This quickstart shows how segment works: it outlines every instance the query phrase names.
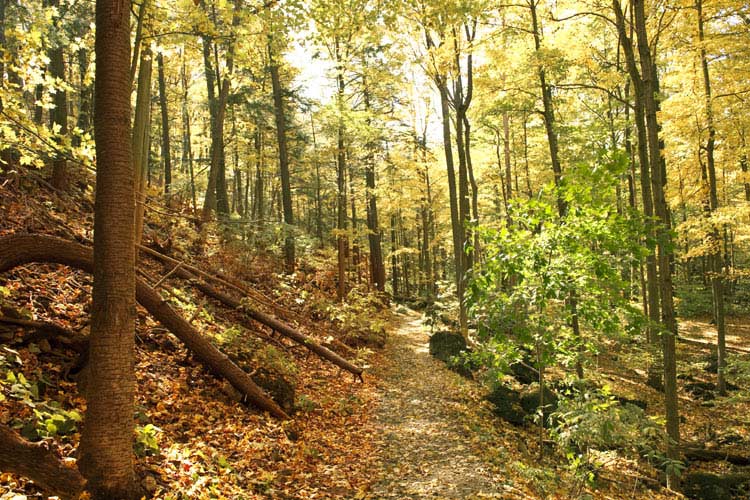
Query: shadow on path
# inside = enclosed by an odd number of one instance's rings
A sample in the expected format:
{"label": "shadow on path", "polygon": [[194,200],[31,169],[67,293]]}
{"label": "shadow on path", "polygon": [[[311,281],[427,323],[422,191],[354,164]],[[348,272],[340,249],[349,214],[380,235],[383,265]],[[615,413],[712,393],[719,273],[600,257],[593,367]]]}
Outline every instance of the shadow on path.
{"label": "shadow on path", "polygon": [[494,464],[481,453],[482,441],[491,439],[494,419],[489,413],[479,406],[476,385],[453,372],[429,355],[428,335],[418,314],[411,312],[399,316],[400,324],[391,332],[384,354],[384,365],[376,370],[380,383],[376,415],[379,455],[378,459],[379,477],[373,488],[371,498],[394,499],[411,499],[434,498],[457,499],[501,498],[505,499],[528,498],[506,482],[498,464]]}

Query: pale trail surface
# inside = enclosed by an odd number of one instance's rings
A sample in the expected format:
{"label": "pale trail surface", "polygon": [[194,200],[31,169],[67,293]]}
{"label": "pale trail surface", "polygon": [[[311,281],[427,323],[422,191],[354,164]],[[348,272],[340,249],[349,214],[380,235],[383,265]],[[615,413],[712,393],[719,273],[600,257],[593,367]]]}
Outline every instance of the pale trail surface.
{"label": "pale trail surface", "polygon": [[383,357],[385,364],[374,372],[379,379],[379,403],[376,415],[379,455],[374,473],[379,476],[370,498],[389,499],[435,499],[528,498],[508,483],[499,464],[493,464],[483,451],[483,440],[491,440],[494,433],[491,427],[497,423],[496,418],[478,404],[477,385],[446,368],[444,364],[430,356],[428,344],[429,335],[418,314],[410,312],[399,316],[401,321],[390,333]]}

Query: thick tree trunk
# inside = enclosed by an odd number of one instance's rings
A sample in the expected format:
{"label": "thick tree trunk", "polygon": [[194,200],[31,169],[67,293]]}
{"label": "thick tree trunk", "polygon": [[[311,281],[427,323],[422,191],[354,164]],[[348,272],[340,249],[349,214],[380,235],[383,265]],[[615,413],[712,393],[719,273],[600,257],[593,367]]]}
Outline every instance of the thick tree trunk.
{"label": "thick tree trunk", "polygon": [[[186,345],[205,366],[227,380],[251,402],[261,409],[279,418],[288,418],[287,414],[260,389],[247,374],[203,336],[183,318],[153,289],[140,279],[136,279],[135,298],[148,312]],[[35,262],[45,262],[62,264],[88,272],[93,271],[93,257],[90,249],[79,244],[48,236],[23,234],[0,238],[0,274],[20,265]],[[132,407],[128,415],[128,428],[132,430]],[[128,434],[128,453],[132,452],[132,435]],[[125,335],[134,341],[134,327]],[[97,375],[94,380],[101,377],[99,370],[94,369]],[[92,368],[96,366],[92,358]],[[92,321],[92,336],[94,326]]]}
{"label": "thick tree trunk", "polygon": [[[79,450],[79,468],[88,481],[88,489],[94,499],[135,499],[139,492],[135,482],[133,449],[135,384],[134,371],[135,333],[135,179],[129,139],[131,131],[131,112],[129,76],[130,52],[130,3],[123,0],[96,0],[96,52],[95,107],[94,119],[97,162],[94,227],[93,282],[89,355],[90,378],[87,389],[87,406]],[[25,254],[34,254],[30,248]],[[13,250],[20,250],[20,243]]]}
{"label": "thick tree trunk", "polygon": [[285,241],[284,245],[285,265],[287,274],[294,272],[295,264],[295,243],[293,230],[294,220],[292,206],[291,187],[286,132],[286,119],[278,63],[275,58],[273,42],[269,36],[268,46],[269,64],[269,70],[271,77],[277,135],[282,202],[283,208]]}
{"label": "thick tree trunk", "polygon": [[47,449],[45,443],[31,443],[19,437],[16,433],[4,426],[0,426],[0,471],[7,472],[20,475],[30,479],[43,490],[64,499],[76,500],[84,490],[86,481],[77,469],[67,466],[55,456],[53,452]]}

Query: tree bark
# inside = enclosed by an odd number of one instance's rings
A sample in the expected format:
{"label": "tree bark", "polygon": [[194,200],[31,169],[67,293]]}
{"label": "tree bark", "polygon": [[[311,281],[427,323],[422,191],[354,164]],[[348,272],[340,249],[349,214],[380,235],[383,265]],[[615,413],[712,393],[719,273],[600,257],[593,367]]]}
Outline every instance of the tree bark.
{"label": "tree bark", "polygon": [[[49,68],[50,76],[55,79],[57,88],[54,95],[54,109],[50,113],[50,122],[51,128],[59,128],[55,134],[55,142],[61,147],[63,142],[63,138],[68,132],[68,110],[67,93],[62,85],[66,80],[65,69],[64,48],[59,41],[55,41],[49,52]],[[53,169],[50,183],[58,190],[66,191],[69,181],[69,175],[66,154],[62,149],[57,151],[53,160]],[[49,6],[59,8],[60,0],[50,0]],[[57,17],[53,22],[52,30],[61,29]]]}
{"label": "tree bark", "polygon": [[282,202],[283,208],[285,241],[284,245],[285,265],[287,274],[294,272],[295,264],[295,243],[293,231],[294,221],[292,206],[291,187],[286,132],[286,119],[278,64],[274,52],[273,41],[269,35],[268,45],[269,69],[271,77],[277,135]]}
{"label": "tree bark", "polygon": [[[723,261],[721,253],[721,243],[719,233],[719,229],[714,222],[710,221],[711,226],[710,241],[710,256],[712,264],[712,272],[711,279],[714,308],[714,318],[717,330],[717,352],[718,356],[717,385],[718,394],[722,396],[726,396],[726,382],[725,378],[726,360],[726,334],[724,296]],[[714,156],[716,137],[716,130],[712,105],[712,99],[711,82],[705,45],[703,0],[696,0],[696,6],[698,22],[698,31],[700,50],[700,56],[704,88],[708,136],[705,147],[706,155],[706,166],[708,177],[709,207],[709,217],[718,210],[717,182]]]}
{"label": "tree bark", "polygon": [[[385,269],[381,244],[382,234],[379,226],[376,187],[375,156],[374,146],[371,140],[366,145],[365,169],[366,207],[368,235],[370,273],[371,281],[379,292],[385,292]],[[362,81],[365,109],[368,114],[367,121],[368,126],[371,126],[371,119],[369,115],[371,111],[370,93],[368,85],[369,81],[363,76]]]}
{"label": "tree bark", "polygon": [[166,200],[168,206],[170,201],[172,178],[170,135],[168,107],[168,102],[166,92],[166,85],[164,73],[164,65],[163,54],[160,52],[157,57],[158,77],[159,92],[162,126],[162,157],[164,164],[164,192]]}
{"label": "tree bark", "polygon": [[134,165],[135,193],[136,202],[135,215],[135,233],[136,245],[142,241],[145,212],[148,164],[150,145],[150,139],[151,103],[150,103],[152,63],[150,50],[148,48],[142,51],[138,74],[138,83],[136,97],[135,116],[132,131],[132,160]]}
{"label": "tree bark", "polygon": [[[348,239],[346,234],[348,227],[347,223],[346,192],[345,176],[346,172],[345,126],[343,116],[339,116],[338,120],[336,161],[337,169],[337,249],[338,271],[337,299],[342,302],[346,295]],[[343,113],[345,83],[343,71],[343,63],[340,51],[338,37],[335,41],[335,54],[337,73],[336,77],[337,89],[337,103],[339,115]]]}
{"label": "tree bark", "polygon": [[29,478],[41,489],[60,498],[73,500],[78,498],[84,490],[86,481],[76,468],[67,466],[56,457],[54,453],[46,448],[44,443],[31,443],[19,437],[16,433],[4,426],[0,426],[0,470]]}
{"label": "tree bark", "polygon": [[79,450],[79,469],[88,481],[88,489],[94,499],[135,499],[139,492],[135,482],[133,449],[135,384],[134,372],[135,332],[135,181],[130,142],[131,122],[129,73],[130,55],[130,3],[124,0],[96,0],[96,52],[95,107],[94,119],[97,162],[94,226],[93,284],[89,358],[91,374],[87,390],[87,406]]}
{"label": "tree bark", "polygon": [[[677,396],[675,340],[677,333],[677,325],[674,308],[671,263],[672,252],[671,220],[665,195],[666,177],[666,169],[662,153],[662,144],[660,140],[660,125],[658,121],[659,103],[658,99],[659,83],[646,26],[646,18],[644,0],[632,0],[638,51],[640,56],[641,72],[645,101],[644,105],[649,149],[649,158],[655,214],[659,222],[659,227],[657,231],[659,282],[661,302],[661,316],[663,327],[661,334],[663,355],[666,419],[667,432],[671,441],[667,444],[668,456],[675,460],[679,454],[674,443],[680,443],[678,401]],[[669,487],[677,487],[680,479],[674,474],[668,474],[667,481]]]}

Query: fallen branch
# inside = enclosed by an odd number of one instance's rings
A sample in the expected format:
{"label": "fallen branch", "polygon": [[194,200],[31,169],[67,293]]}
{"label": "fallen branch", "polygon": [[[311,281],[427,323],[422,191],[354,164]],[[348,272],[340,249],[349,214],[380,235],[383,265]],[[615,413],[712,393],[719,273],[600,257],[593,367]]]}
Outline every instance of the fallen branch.
{"label": "fallen branch", "polygon": [[225,287],[238,293],[243,296],[247,296],[251,298],[255,301],[274,310],[275,313],[283,317],[293,316],[295,321],[299,320],[296,315],[281,307],[272,300],[260,293],[250,288],[241,285],[235,282],[228,277],[219,272],[209,273],[187,263],[159,252],[141,244],[138,248],[145,253],[157,259],[175,266],[179,265],[182,270],[186,270],[202,278],[208,283],[215,283]]}
{"label": "fallen branch", "polygon": [[[715,351],[716,349],[716,344],[706,341],[699,340],[687,337],[682,336],[678,336],[677,339],[680,342],[691,345]],[[727,345],[726,350],[731,352],[743,354],[750,354],[750,350],[735,346]]]}
{"label": "fallen branch", "polygon": [[688,460],[705,462],[716,461],[725,461],[734,465],[742,466],[746,466],[750,465],[750,456],[737,454],[724,450],[715,450],[698,447],[691,447],[689,446],[682,449],[685,456]]}
{"label": "fallen branch", "polygon": [[5,426],[0,426],[0,471],[21,475],[31,480],[39,487],[47,492],[65,499],[76,499],[84,491],[85,483],[84,479],[76,468],[68,467],[41,443],[36,444],[27,441]]}
{"label": "fallen branch", "polygon": [[0,316],[0,323],[13,325],[37,331],[32,335],[25,336],[21,341],[25,344],[34,343],[43,340],[51,340],[73,350],[80,353],[86,350],[88,342],[87,337],[64,328],[54,323],[28,320]]}
{"label": "fallen branch", "polygon": [[223,292],[198,279],[185,269],[179,268],[176,273],[178,277],[189,280],[191,284],[206,295],[215,299],[227,306],[237,310],[252,319],[271,328],[275,331],[305,347],[319,356],[362,379],[363,369],[351,363],[334,352],[318,343],[312,338],[269,315],[253,309],[242,303],[242,301]]}
{"label": "fallen branch", "polygon": [[[204,365],[227,380],[253,404],[276,417],[287,419],[288,415],[254,383],[248,375],[194,328],[162,299],[158,292],[149,287],[142,279],[136,278],[136,299],[148,312],[186,345]],[[0,272],[6,272],[20,265],[36,262],[53,263],[65,265],[91,273],[93,269],[93,253],[91,248],[76,243],[45,235],[17,234],[0,238]]]}

